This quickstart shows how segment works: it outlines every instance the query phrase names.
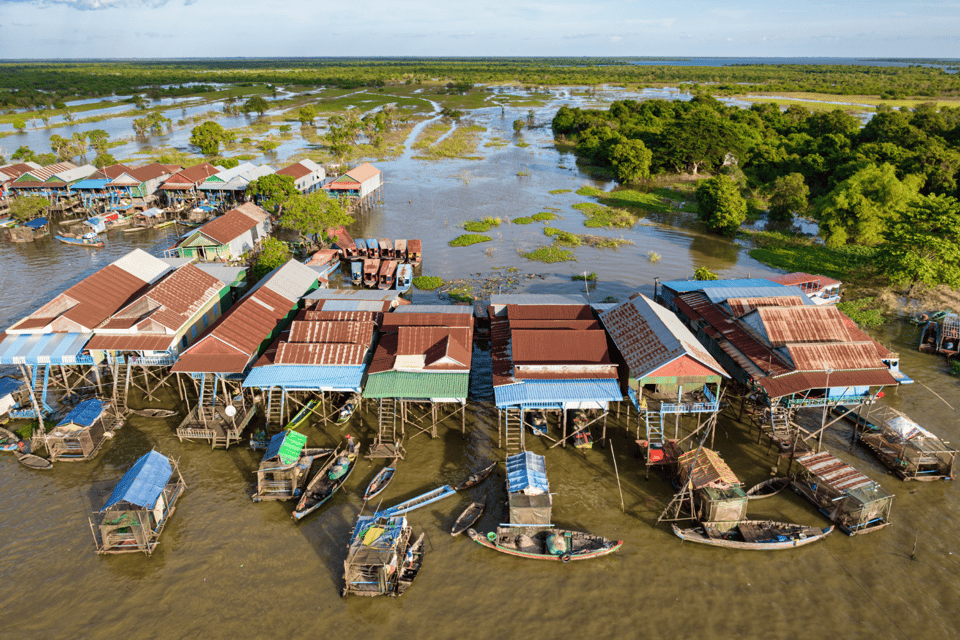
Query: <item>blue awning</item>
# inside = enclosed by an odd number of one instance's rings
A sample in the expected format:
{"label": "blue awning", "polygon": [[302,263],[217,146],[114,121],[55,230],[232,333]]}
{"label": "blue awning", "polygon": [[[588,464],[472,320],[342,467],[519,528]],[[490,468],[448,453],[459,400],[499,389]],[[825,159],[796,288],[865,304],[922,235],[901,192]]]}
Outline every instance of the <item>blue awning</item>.
{"label": "blue awning", "polygon": [[544,457],[525,450],[525,452],[506,457],[506,462],[508,489],[509,493],[516,493],[522,491],[529,494],[549,493],[549,485],[546,474]]}
{"label": "blue awning", "polygon": [[93,335],[88,333],[45,333],[43,334],[16,334],[8,335],[0,344],[0,364],[24,364],[28,365],[45,364],[76,364],[80,362],[86,364],[90,356],[81,356],[82,349]]}
{"label": "blue awning", "polygon": [[253,368],[241,385],[246,388],[281,388],[292,390],[341,391],[359,392],[362,388],[362,383],[365,366],[331,366],[293,365],[271,365]]}
{"label": "blue awning", "polygon": [[530,408],[541,407],[546,404],[564,403],[595,402],[601,403],[621,401],[623,397],[617,379],[582,379],[544,380],[525,380],[512,384],[494,387],[496,406],[500,408],[509,407],[521,407]]}
{"label": "blue awning", "polygon": [[111,182],[111,179],[85,179],[72,184],[70,188],[74,190],[101,190],[106,188],[107,183]]}
{"label": "blue awning", "polygon": [[169,459],[156,451],[151,451],[140,458],[118,483],[104,507],[102,511],[122,501],[151,510],[172,476],[173,470]]}
{"label": "blue awning", "polygon": [[45,216],[28,221],[23,225],[29,228],[37,229],[48,224],[48,220]]}
{"label": "blue awning", "polygon": [[103,403],[97,399],[90,399],[79,404],[70,411],[57,425],[57,427],[69,424],[74,424],[89,427],[93,425],[103,412]]}

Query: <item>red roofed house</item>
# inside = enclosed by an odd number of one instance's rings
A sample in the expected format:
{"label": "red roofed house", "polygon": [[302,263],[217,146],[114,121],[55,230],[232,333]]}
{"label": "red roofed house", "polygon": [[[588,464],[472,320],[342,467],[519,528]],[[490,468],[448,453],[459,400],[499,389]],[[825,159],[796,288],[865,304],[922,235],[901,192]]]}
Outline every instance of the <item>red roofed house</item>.
{"label": "red roofed house", "polygon": [[194,204],[199,201],[199,186],[208,178],[218,173],[220,169],[208,163],[204,162],[188,168],[182,169],[164,180],[158,190],[164,194],[167,205],[177,207],[189,204]]}
{"label": "red roofed house", "polygon": [[815,275],[799,272],[765,278],[771,281],[787,286],[798,286],[814,302],[819,305],[826,304],[837,304],[840,300],[840,288],[843,282],[820,275]]}
{"label": "red roofed house", "polygon": [[362,206],[368,204],[373,198],[382,185],[382,172],[369,163],[364,163],[323,186],[330,194],[353,201],[357,201]]}
{"label": "red roofed house", "polygon": [[154,194],[164,181],[183,168],[179,165],[171,165],[155,163],[133,169],[130,169],[115,177],[106,186],[109,192],[119,198],[131,199],[130,205],[137,207],[144,207],[154,199]]}
{"label": "red roofed house", "polygon": [[295,187],[302,193],[307,194],[321,188],[322,183],[326,176],[323,167],[308,159],[305,159],[276,171],[276,175],[287,175],[293,178]]}
{"label": "red roofed house", "polygon": [[239,258],[245,253],[256,247],[270,233],[270,224],[269,215],[262,209],[250,201],[236,208],[231,210],[209,222],[181,240],[176,246],[166,251],[165,255],[169,257],[196,258],[202,261],[227,261]]}

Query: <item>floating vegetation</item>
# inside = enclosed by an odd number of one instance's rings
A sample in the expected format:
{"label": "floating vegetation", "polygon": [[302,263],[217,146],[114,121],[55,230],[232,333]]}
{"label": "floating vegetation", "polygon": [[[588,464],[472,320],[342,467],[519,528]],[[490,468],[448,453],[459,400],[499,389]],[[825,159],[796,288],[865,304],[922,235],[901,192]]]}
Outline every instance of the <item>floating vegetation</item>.
{"label": "floating vegetation", "polygon": [[554,238],[554,243],[559,246],[575,247],[580,246],[589,246],[595,248],[611,248],[616,249],[622,245],[635,245],[634,241],[624,238],[616,238],[586,234],[576,234],[551,227],[544,227],[544,235]]}
{"label": "floating vegetation", "polygon": [[494,147],[498,149],[508,146],[509,142],[508,140],[498,137],[492,137],[488,142],[484,144],[484,147]]}
{"label": "floating vegetation", "polygon": [[413,279],[413,284],[417,289],[427,291],[433,291],[443,286],[444,282],[442,278],[431,276],[418,276]]}
{"label": "floating vegetation", "polygon": [[648,261],[652,263],[658,263],[661,259],[661,255],[653,251],[649,251],[647,254]]}
{"label": "floating vegetation", "polygon": [[480,233],[485,232],[492,228],[500,225],[502,221],[499,217],[487,217],[477,221],[477,220],[465,222],[463,226],[464,230],[474,233]]}
{"label": "floating vegetation", "polygon": [[488,236],[480,234],[463,234],[454,239],[449,242],[449,245],[453,247],[462,247],[485,242],[492,241],[492,238]]}
{"label": "floating vegetation", "polygon": [[640,219],[635,215],[623,209],[615,209],[600,204],[588,202],[572,205],[574,209],[581,211],[587,218],[583,225],[589,228],[609,228],[613,227],[622,228],[630,228]]}
{"label": "floating vegetation", "polygon": [[568,261],[577,261],[576,257],[571,251],[554,246],[543,246],[533,251],[522,255],[529,260],[547,263],[552,263]]}
{"label": "floating vegetation", "polygon": [[884,324],[885,320],[878,308],[872,308],[872,304],[876,301],[874,297],[866,297],[855,300],[838,302],[837,309],[851,319],[860,326],[867,327],[877,327]]}
{"label": "floating vegetation", "polygon": [[548,226],[543,229],[543,231],[546,236],[554,238],[555,243],[562,246],[576,247],[582,245],[580,237],[575,234]]}
{"label": "floating vegetation", "polygon": [[697,267],[694,272],[694,279],[698,281],[706,281],[719,280],[719,276],[714,273],[705,267]]}
{"label": "floating vegetation", "polygon": [[596,272],[592,272],[589,274],[580,274],[571,276],[571,279],[575,281],[580,281],[595,282],[598,280],[598,276]]}
{"label": "floating vegetation", "polygon": [[575,193],[578,195],[584,196],[599,197],[605,193],[604,191],[596,187],[586,185],[579,188]]}
{"label": "floating vegetation", "polygon": [[519,218],[514,218],[512,222],[515,224],[519,224],[524,225],[530,224],[534,222],[534,219],[531,217],[517,217]]}
{"label": "floating vegetation", "polygon": [[619,302],[619,298],[614,296],[608,296],[603,299],[603,303],[613,304]]}
{"label": "floating vegetation", "polygon": [[551,190],[547,193],[554,195],[561,194],[570,193],[573,191],[570,189],[553,189],[555,190]]}
{"label": "floating vegetation", "polygon": [[530,172],[525,170],[519,170],[516,175],[519,177],[523,177],[530,176]]}
{"label": "floating vegetation", "polygon": [[547,211],[538,213],[531,217],[532,221],[542,222],[551,221],[560,217],[551,212],[545,212]]}
{"label": "floating vegetation", "polygon": [[525,142],[522,138],[516,142],[516,146],[520,148],[525,148],[531,145],[528,144],[530,143]]}
{"label": "floating vegetation", "polygon": [[452,300],[457,302],[472,303],[475,299],[472,288],[466,285],[462,285],[443,292]]}

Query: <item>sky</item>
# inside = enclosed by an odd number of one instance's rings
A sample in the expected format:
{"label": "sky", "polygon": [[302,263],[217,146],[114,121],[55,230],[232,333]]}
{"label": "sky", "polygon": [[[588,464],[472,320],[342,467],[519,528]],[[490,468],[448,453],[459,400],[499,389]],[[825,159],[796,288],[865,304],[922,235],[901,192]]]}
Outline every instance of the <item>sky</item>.
{"label": "sky", "polygon": [[755,0],[703,1],[649,0],[645,2],[563,0],[528,2],[521,0],[365,0],[361,3],[321,0],[0,0],[0,59],[101,58],[400,56],[776,56],[960,58],[960,0]]}

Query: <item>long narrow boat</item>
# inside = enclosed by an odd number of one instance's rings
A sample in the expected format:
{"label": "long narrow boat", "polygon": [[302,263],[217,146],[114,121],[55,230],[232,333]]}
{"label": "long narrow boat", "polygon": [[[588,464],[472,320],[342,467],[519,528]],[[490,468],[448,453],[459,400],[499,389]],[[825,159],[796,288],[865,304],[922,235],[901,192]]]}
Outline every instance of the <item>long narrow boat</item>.
{"label": "long narrow boat", "polygon": [[336,424],[345,424],[356,411],[360,404],[361,398],[359,394],[353,393],[348,399],[341,409],[336,420]]}
{"label": "long narrow boat", "polygon": [[462,512],[453,525],[451,532],[451,536],[458,536],[472,526],[481,516],[486,506],[486,497],[480,501],[476,501],[472,503]]}
{"label": "long narrow boat", "polygon": [[316,510],[330,498],[344,484],[356,465],[356,456],[348,453],[341,453],[332,457],[309,482],[292,515],[293,519],[298,521]]}
{"label": "long narrow boat", "polygon": [[745,520],[737,523],[734,527],[721,531],[717,523],[702,523],[698,528],[680,529],[676,524],[672,524],[673,532],[683,540],[714,546],[748,550],[769,551],[795,548],[809,544],[821,539],[833,531],[834,527],[820,528],[773,521]]}
{"label": "long narrow boat", "polygon": [[425,553],[424,542],[425,533],[421,533],[415,542],[409,546],[404,561],[401,566],[398,579],[396,595],[399,597],[410,587],[421,570]]}
{"label": "long narrow boat", "polygon": [[473,529],[468,530],[468,536],[482,546],[511,555],[522,558],[568,562],[572,560],[584,560],[605,556],[618,550],[623,544],[623,540],[615,541],[583,532],[551,528],[540,529],[529,535],[523,532],[531,528],[523,526],[500,526],[496,532],[490,532],[484,536]]}
{"label": "long narrow boat", "polygon": [[791,480],[789,477],[776,477],[761,482],[749,489],[746,493],[747,497],[752,500],[757,500],[771,497],[779,493],[789,485]]}
{"label": "long narrow boat", "polygon": [[75,238],[58,235],[55,238],[62,243],[74,246],[79,246],[87,248],[104,248],[105,243],[96,238]]}
{"label": "long narrow boat", "polygon": [[390,464],[379,471],[369,484],[362,499],[366,502],[383,492],[395,476],[397,457]]}
{"label": "long narrow boat", "polygon": [[484,481],[493,471],[496,467],[498,463],[494,462],[487,467],[470,475],[465,481],[455,487],[453,490],[460,491],[474,487]]}
{"label": "long narrow boat", "polygon": [[351,261],[351,279],[353,285],[358,286],[362,284],[363,280],[363,263],[357,260],[353,260],[355,261]]}
{"label": "long narrow boat", "polygon": [[53,466],[50,460],[28,453],[21,453],[17,452],[16,455],[18,461],[25,466],[34,469],[49,469]]}
{"label": "long narrow boat", "polygon": [[378,274],[380,263],[379,259],[365,259],[363,263],[363,282],[365,287],[370,288],[376,288],[378,283]]}
{"label": "long narrow boat", "polygon": [[408,512],[425,506],[456,494],[456,490],[445,484],[444,486],[430,491],[426,493],[379,512],[374,515],[377,517],[390,517]]}
{"label": "long narrow boat", "polygon": [[412,283],[413,275],[413,268],[411,265],[402,263],[398,265],[396,281],[396,289],[401,292],[405,292],[409,290]]}
{"label": "long narrow boat", "polygon": [[320,403],[320,401],[316,399],[310,401],[304,406],[298,412],[286,427],[287,430],[295,430],[304,425],[308,418]]}
{"label": "long narrow boat", "polygon": [[155,409],[145,409],[135,410],[131,409],[130,412],[141,417],[150,418],[164,418],[171,417],[178,414],[178,412],[173,410],[153,408]]}
{"label": "long narrow boat", "polygon": [[382,260],[378,278],[378,288],[382,290],[388,290],[393,288],[395,283],[397,267],[397,261],[390,259]]}
{"label": "long narrow boat", "polygon": [[407,250],[408,262],[415,267],[421,263],[422,259],[421,240],[417,239],[410,239],[407,244]]}
{"label": "long narrow boat", "polygon": [[378,259],[381,257],[380,253],[380,249],[379,240],[370,238],[372,239],[367,239],[367,257],[372,258]]}
{"label": "long narrow boat", "polygon": [[394,256],[398,261],[402,263],[406,262],[407,258],[407,239],[396,239],[394,242]]}
{"label": "long narrow boat", "polygon": [[354,240],[357,251],[355,256],[351,256],[351,260],[357,260],[361,261],[368,257],[367,250],[367,246],[366,239],[358,238]]}
{"label": "long narrow boat", "polygon": [[394,259],[394,245],[391,239],[381,238],[377,240],[380,248],[380,255],[381,259],[386,259],[390,260]]}

